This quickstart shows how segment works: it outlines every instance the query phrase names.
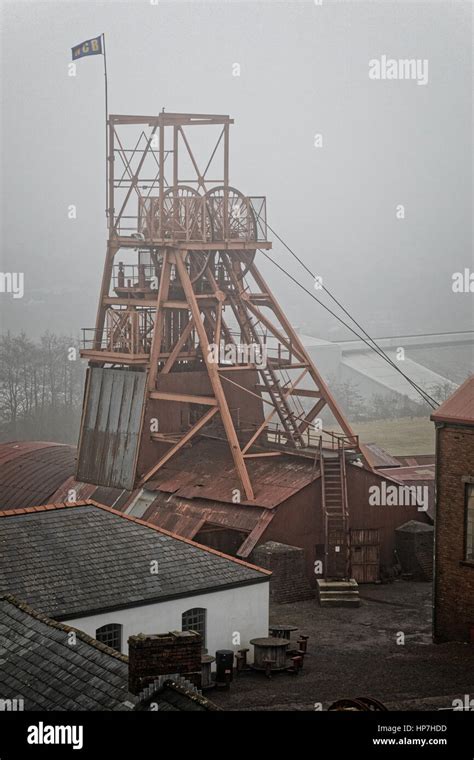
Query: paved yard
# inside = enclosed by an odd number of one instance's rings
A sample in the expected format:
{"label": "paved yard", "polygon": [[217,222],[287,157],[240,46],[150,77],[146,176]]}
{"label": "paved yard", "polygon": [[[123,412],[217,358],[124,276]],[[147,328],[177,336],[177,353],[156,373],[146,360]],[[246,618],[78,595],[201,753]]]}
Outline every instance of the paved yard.
{"label": "paved yard", "polygon": [[[325,709],[336,699],[344,697],[371,696],[384,702],[390,710],[430,710],[452,706],[452,700],[470,693],[474,698],[474,646],[459,643],[436,645],[431,642],[431,584],[398,581],[390,585],[365,585],[360,587],[362,601],[360,608],[332,609],[320,608],[316,600],[272,606],[270,619],[272,623],[291,623],[298,626],[298,633],[309,634],[308,649],[303,671],[297,676],[284,672],[267,679],[263,674],[252,672],[242,674],[234,680],[229,692],[213,689],[209,694],[210,698],[226,710],[313,710],[317,702]],[[405,645],[397,644],[397,636],[402,632],[405,637]]]}

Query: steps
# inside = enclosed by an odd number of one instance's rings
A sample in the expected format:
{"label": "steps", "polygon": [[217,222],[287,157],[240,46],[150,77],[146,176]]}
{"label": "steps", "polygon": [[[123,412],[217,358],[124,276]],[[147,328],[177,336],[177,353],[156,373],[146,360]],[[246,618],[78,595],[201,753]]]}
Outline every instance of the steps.
{"label": "steps", "polygon": [[299,424],[285,396],[284,392],[280,386],[277,376],[272,367],[268,365],[260,370],[261,375],[268,392],[277,411],[284,429],[295,446],[304,446],[304,440],[299,430]]}
{"label": "steps", "polygon": [[329,522],[331,528],[344,528],[344,500],[343,487],[340,456],[332,458],[325,455],[323,463],[324,465],[324,501],[325,509]]}
{"label": "steps", "polygon": [[360,607],[360,601],[358,583],[353,579],[343,581],[335,580],[317,580],[317,590],[320,607]]}
{"label": "steps", "polygon": [[349,556],[348,517],[345,475],[345,455],[343,447],[335,451],[323,450],[321,444],[320,449],[321,483],[322,487],[322,502],[325,525],[325,552],[326,560],[325,577],[343,580],[349,577]]}

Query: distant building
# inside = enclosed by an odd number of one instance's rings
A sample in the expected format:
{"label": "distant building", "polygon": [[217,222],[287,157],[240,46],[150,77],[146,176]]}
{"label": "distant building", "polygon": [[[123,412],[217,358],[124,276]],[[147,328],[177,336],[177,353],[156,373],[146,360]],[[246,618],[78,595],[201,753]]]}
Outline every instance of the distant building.
{"label": "distant building", "polygon": [[0,594],[13,594],[47,616],[77,628],[120,652],[127,653],[127,640],[134,634],[152,634],[172,630],[193,630],[201,634],[204,646],[213,654],[217,649],[237,649],[249,646],[249,639],[267,634],[269,607],[269,572],[240,560],[231,558],[137,519],[123,515],[107,507],[89,501],[72,504],[58,504],[0,512],[0,544],[2,556],[2,571],[0,575]]}
{"label": "distant building", "polygon": [[[11,596],[2,596],[0,600],[0,642],[2,665],[0,672],[0,711],[16,712],[23,711],[125,711],[138,710],[177,711],[214,710],[219,709],[205,698],[194,685],[177,673],[147,679],[147,689],[136,694],[129,691],[130,676],[128,658],[82,632],[49,618]],[[140,664],[143,671],[147,666],[142,657]],[[130,661],[130,670],[135,668],[134,662]],[[170,662],[170,668],[175,667],[176,663]]]}
{"label": "distant building", "polygon": [[436,506],[434,606],[434,638],[438,641],[461,640],[474,642],[474,374],[430,416],[436,426]]}

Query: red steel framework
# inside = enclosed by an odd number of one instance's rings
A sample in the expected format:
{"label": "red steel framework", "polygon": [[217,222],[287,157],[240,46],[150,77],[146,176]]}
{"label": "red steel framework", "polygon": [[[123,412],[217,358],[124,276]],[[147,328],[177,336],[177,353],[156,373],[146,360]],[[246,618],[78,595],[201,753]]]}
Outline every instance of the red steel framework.
{"label": "red steel framework", "polygon": [[[360,451],[358,440],[306,350],[255,264],[256,251],[272,249],[267,237],[265,196],[246,196],[229,184],[229,130],[234,121],[226,115],[160,113],[156,116],[111,115],[108,120],[108,242],[95,329],[85,330],[82,356],[88,358],[90,367],[108,367],[146,373],[146,392],[134,476],[136,486],[151,481],[154,475],[199,433],[222,437],[228,444],[247,502],[254,501],[254,492],[245,461],[251,457],[278,456],[281,450],[314,454],[316,458]],[[339,511],[335,504],[326,522],[347,533],[348,523],[345,465],[340,467],[342,496]],[[319,424],[320,414],[328,406],[341,432],[325,434]],[[148,419],[158,419],[158,430],[150,430]],[[181,407],[181,415],[169,413]]]}

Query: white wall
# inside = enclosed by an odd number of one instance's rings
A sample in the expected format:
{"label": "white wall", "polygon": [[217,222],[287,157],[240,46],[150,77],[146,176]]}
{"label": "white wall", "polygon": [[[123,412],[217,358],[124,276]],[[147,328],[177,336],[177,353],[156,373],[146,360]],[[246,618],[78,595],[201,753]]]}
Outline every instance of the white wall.
{"label": "white wall", "polygon": [[128,637],[140,633],[150,634],[165,633],[174,630],[181,630],[181,614],[187,610],[196,607],[204,607],[207,611],[207,631],[206,644],[209,654],[214,655],[217,649],[231,649],[235,651],[244,647],[249,647],[249,662],[254,649],[249,644],[250,639],[268,635],[269,615],[269,581],[215,592],[105,613],[89,617],[75,618],[62,621],[83,631],[94,638],[96,629],[106,624],[117,623],[122,625],[122,652],[128,654]]}

